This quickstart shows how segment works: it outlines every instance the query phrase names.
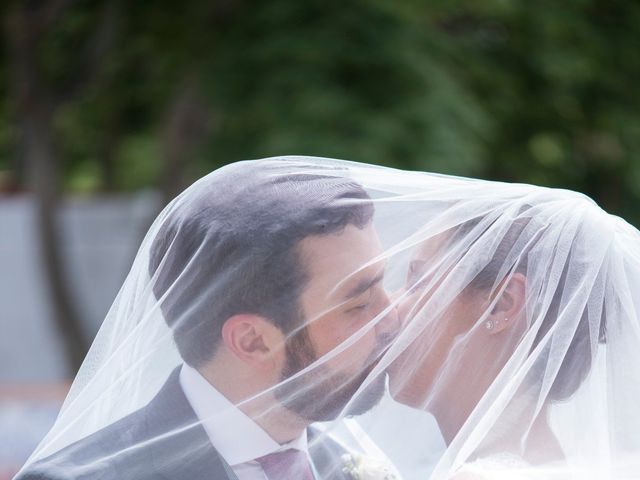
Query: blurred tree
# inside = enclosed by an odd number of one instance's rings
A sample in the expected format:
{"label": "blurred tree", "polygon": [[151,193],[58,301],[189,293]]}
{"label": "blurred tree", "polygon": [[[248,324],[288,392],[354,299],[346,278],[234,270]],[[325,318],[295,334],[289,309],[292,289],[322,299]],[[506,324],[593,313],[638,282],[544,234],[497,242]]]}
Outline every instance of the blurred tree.
{"label": "blurred tree", "polygon": [[640,211],[635,207],[640,199],[639,171],[640,91],[635,85],[640,81],[640,5],[636,2],[585,0],[570,2],[508,2],[494,0],[485,2],[454,1],[432,4],[426,15],[430,23],[449,35],[443,41],[451,47],[452,57],[466,64],[465,86],[482,100],[482,108],[495,124],[484,161],[484,175],[490,178],[533,183],[575,189],[593,197],[607,209],[640,225]]}
{"label": "blurred tree", "polygon": [[209,149],[225,159],[251,158],[288,153],[329,156],[410,168],[425,168],[424,159],[429,159],[428,169],[463,174],[481,172],[485,136],[490,125],[477,100],[460,83],[446,63],[446,49],[441,48],[433,34],[416,16],[393,5],[370,1],[347,2],[333,7],[325,1],[293,2],[284,0],[253,5],[222,32],[216,60],[207,72],[210,97],[221,113],[215,134],[211,138]]}
{"label": "blurred tree", "polygon": [[636,2],[592,0],[523,2],[451,0],[385,2],[381,0],[322,1],[170,0],[11,0],[1,5],[8,48],[0,57],[0,167],[38,194],[42,230],[53,282],[61,279],[53,216],[58,190],[92,192],[159,187],[167,200],[200,175],[234,160],[286,154],[330,156],[399,167],[571,188],[592,195],[603,207],[640,225],[640,114],[640,5]]}
{"label": "blurred tree", "polygon": [[[51,296],[55,319],[63,335],[69,363],[73,371],[78,369],[88,348],[88,344],[65,273],[65,263],[61,253],[61,242],[56,222],[57,217],[58,185],[60,172],[59,155],[54,127],[55,116],[65,103],[71,101],[82,87],[98,74],[100,58],[109,47],[116,21],[113,2],[105,1],[100,12],[100,24],[93,34],[81,62],[76,70],[70,71],[51,61],[50,54],[59,53],[54,50],[48,52],[47,38],[58,25],[58,19],[65,14],[70,2],[52,0],[39,2],[17,2],[11,6],[5,19],[6,34],[9,56],[8,66],[11,74],[16,117],[20,133],[17,160],[21,166],[18,171],[25,171],[26,181],[35,195],[42,256]],[[65,80],[56,82],[58,76]]]}
{"label": "blurred tree", "polygon": [[[175,2],[142,0],[122,6],[113,51],[101,59],[101,73],[79,93],[54,112],[52,121],[61,157],[65,187],[74,190],[131,189],[160,184],[170,195],[203,172],[234,160],[291,153],[333,156],[399,166],[467,174],[481,173],[491,121],[448,63],[448,52],[436,31],[426,28],[417,12],[370,0],[362,0],[333,6],[317,0],[302,3],[283,0],[250,3],[232,0]],[[94,17],[106,0],[69,1],[65,11],[37,51],[50,70],[45,83],[64,85],[79,67],[75,45],[85,45],[97,27]]]}

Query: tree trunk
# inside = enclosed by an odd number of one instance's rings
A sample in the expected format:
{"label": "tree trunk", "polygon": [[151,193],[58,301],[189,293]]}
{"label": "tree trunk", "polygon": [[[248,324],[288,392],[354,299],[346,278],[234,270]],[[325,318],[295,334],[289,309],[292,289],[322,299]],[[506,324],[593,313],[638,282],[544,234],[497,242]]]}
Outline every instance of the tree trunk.
{"label": "tree trunk", "polygon": [[167,111],[164,124],[163,141],[164,169],[162,173],[161,186],[164,204],[169,201],[179,193],[190,181],[186,176],[185,169],[195,149],[205,136],[209,121],[208,113],[200,96],[196,81],[193,76],[187,76],[182,85],[177,92]]}
{"label": "tree trunk", "polygon": [[56,221],[58,200],[58,163],[52,128],[54,107],[49,94],[41,83],[36,57],[37,47],[43,31],[42,16],[18,6],[14,12],[6,18],[6,34],[8,42],[12,83],[16,100],[16,114],[20,130],[21,147],[16,150],[22,152],[28,183],[35,197],[40,248],[40,252],[54,312],[54,319],[63,339],[70,374],[75,374],[82,362],[88,347],[79,316],[76,311],[66,276],[59,232]]}

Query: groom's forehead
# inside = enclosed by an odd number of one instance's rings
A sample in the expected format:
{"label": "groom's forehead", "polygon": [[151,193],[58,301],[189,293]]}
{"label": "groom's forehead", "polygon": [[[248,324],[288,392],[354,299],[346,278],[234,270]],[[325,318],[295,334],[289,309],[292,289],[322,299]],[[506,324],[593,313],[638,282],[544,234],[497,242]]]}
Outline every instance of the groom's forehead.
{"label": "groom's forehead", "polygon": [[362,229],[352,226],[347,226],[344,231],[334,235],[316,236],[308,237],[300,243],[300,248],[306,273],[308,277],[308,288],[319,294],[339,300],[361,293],[370,287],[381,273],[384,268],[384,262],[380,259],[381,249],[379,241],[374,229],[370,226]]}
{"label": "groom's forehead", "polygon": [[381,282],[383,278],[385,265],[381,261],[366,266],[350,275],[337,285],[332,291],[332,295],[341,301],[346,302],[361,295],[374,286]]}

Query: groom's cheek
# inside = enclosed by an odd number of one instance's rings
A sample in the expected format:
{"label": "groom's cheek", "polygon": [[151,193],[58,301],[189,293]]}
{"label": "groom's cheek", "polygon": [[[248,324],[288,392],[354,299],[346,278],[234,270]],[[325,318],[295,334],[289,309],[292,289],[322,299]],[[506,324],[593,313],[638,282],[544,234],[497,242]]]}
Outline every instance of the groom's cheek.
{"label": "groom's cheek", "polygon": [[310,339],[317,357],[321,358],[334,350],[336,354],[325,363],[333,371],[348,375],[360,373],[369,366],[372,354],[378,347],[378,340],[375,327],[371,322],[373,316],[371,312],[366,312],[359,316],[342,312],[332,312],[332,314],[321,316],[307,326]]}
{"label": "groom's cheek", "polygon": [[379,346],[379,342],[375,331],[372,327],[368,325],[363,333],[362,337],[355,340],[349,336],[345,337],[345,342],[343,354],[337,357],[338,362],[347,373],[358,374],[371,365],[374,356]]}

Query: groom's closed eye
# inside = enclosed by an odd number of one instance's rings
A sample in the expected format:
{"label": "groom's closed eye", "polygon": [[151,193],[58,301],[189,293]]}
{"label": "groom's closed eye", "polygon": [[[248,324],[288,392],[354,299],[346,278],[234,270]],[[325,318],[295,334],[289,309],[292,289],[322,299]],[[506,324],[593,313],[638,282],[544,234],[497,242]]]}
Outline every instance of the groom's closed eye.
{"label": "groom's closed eye", "polygon": [[370,288],[359,297],[348,303],[355,305],[348,308],[347,313],[356,313],[361,311],[367,308],[370,304],[372,293],[372,288]]}
{"label": "groom's closed eye", "polygon": [[361,296],[370,290],[381,282],[384,276],[383,272],[379,274],[372,278],[363,279],[344,296],[343,301],[346,302],[350,302],[355,299]]}
{"label": "groom's closed eye", "polygon": [[379,274],[372,279],[364,280],[354,287],[349,293],[352,298],[346,297],[344,298],[349,306],[345,313],[355,315],[365,311],[370,307],[373,301],[374,291],[382,282],[383,278],[383,274]]}

